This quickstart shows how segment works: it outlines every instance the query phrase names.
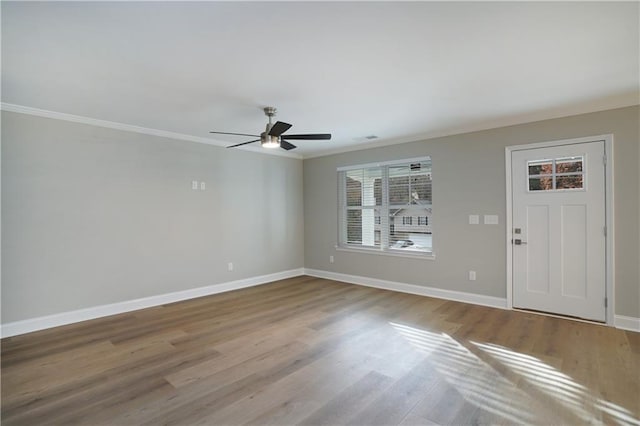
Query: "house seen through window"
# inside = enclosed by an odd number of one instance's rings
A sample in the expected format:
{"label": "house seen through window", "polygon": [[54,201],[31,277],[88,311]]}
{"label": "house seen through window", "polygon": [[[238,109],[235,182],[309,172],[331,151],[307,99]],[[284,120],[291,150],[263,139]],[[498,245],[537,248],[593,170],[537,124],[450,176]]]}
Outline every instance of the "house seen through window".
{"label": "house seen through window", "polygon": [[340,204],[339,243],[342,247],[370,249],[392,252],[432,253],[432,177],[430,156],[384,164],[353,166],[338,169],[340,186],[339,191]]}

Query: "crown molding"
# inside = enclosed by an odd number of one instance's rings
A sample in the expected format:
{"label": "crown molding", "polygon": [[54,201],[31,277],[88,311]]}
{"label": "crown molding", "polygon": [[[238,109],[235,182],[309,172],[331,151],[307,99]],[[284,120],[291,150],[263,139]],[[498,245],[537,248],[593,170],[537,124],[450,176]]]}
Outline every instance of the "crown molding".
{"label": "crown molding", "polygon": [[[225,143],[213,139],[145,127],[82,116],[35,108],[21,105],[2,102],[0,105],[1,110],[60,120],[107,128],[136,133],[205,144],[222,147],[226,147]],[[279,150],[265,149],[254,147],[238,147],[237,149],[263,154],[279,156],[298,159],[303,159],[300,155]]]}
{"label": "crown molding", "polygon": [[626,103],[622,103],[613,107],[591,109],[587,108],[557,111],[542,111],[534,114],[520,115],[509,117],[497,118],[489,121],[436,130],[430,132],[415,134],[393,138],[384,138],[363,144],[347,146],[304,155],[304,160],[341,154],[345,153],[408,143],[421,142],[433,139],[464,135],[464,134],[495,130],[509,127],[529,124],[544,121],[573,117],[579,115],[591,114],[618,109],[634,107],[640,106],[636,101]]}

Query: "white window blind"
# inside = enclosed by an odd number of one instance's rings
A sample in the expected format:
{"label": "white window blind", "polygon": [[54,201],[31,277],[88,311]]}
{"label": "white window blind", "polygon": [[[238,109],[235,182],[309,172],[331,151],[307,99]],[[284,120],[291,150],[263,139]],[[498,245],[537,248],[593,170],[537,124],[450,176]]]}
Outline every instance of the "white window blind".
{"label": "white window blind", "polygon": [[339,188],[339,245],[343,247],[385,251],[424,253],[432,253],[432,177],[430,156],[397,162],[346,167],[338,170],[340,187]]}

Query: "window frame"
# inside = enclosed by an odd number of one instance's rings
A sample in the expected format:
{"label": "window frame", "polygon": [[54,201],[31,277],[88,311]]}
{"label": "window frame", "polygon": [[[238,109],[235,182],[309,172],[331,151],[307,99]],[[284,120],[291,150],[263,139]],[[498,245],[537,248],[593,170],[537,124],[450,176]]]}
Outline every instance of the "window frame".
{"label": "window frame", "polygon": [[[433,227],[431,231],[431,246],[430,251],[408,251],[390,247],[389,241],[391,233],[391,229],[388,216],[393,207],[390,203],[389,196],[389,168],[393,166],[410,166],[414,163],[423,163],[428,162],[430,166],[431,182],[433,182],[433,165],[431,156],[419,157],[390,161],[344,166],[337,168],[338,182],[338,234],[336,250],[343,251],[391,256],[408,257],[422,259],[435,259],[435,245]],[[379,210],[380,226],[380,246],[364,246],[360,244],[351,244],[347,242],[347,227],[346,218],[348,209],[347,200],[346,176],[348,171],[366,169],[381,169],[382,189],[382,205],[369,206],[365,207]],[[431,207],[433,210],[433,187],[431,187]],[[427,219],[427,223],[432,222]]]}
{"label": "window frame", "polygon": [[[582,155],[570,157],[547,158],[536,160],[527,161],[526,170],[526,189],[527,193],[535,194],[539,194],[559,192],[582,192],[587,190],[587,174],[585,168],[585,155]],[[580,177],[581,187],[562,187],[558,188],[558,179],[574,177]],[[539,179],[551,179],[551,189],[532,189],[531,184],[532,179]],[[580,163],[580,170],[568,172],[558,172],[558,164],[578,163]],[[531,167],[545,164],[551,164],[551,173],[543,173],[531,174]]]}

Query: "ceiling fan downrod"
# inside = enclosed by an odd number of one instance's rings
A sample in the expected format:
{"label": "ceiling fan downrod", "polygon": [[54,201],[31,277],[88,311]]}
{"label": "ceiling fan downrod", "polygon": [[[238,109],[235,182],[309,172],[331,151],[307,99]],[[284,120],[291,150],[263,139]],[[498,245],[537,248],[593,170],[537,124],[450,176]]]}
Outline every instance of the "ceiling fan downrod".
{"label": "ceiling fan downrod", "polygon": [[266,127],[266,133],[269,133],[273,125],[272,121],[272,117],[276,115],[277,109],[274,107],[264,107],[263,110],[265,114],[268,118],[268,123]]}

